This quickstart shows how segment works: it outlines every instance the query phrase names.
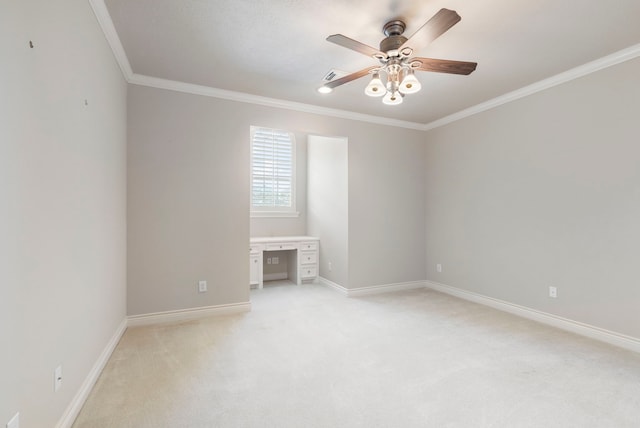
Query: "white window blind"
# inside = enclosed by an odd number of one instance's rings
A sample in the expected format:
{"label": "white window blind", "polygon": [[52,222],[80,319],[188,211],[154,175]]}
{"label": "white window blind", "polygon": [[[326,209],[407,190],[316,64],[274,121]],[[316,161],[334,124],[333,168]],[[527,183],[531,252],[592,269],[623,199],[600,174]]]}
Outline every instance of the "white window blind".
{"label": "white window blind", "polygon": [[295,147],[293,134],[286,131],[265,128],[251,127],[251,203],[252,211],[275,212],[295,212],[295,168],[294,155]]}

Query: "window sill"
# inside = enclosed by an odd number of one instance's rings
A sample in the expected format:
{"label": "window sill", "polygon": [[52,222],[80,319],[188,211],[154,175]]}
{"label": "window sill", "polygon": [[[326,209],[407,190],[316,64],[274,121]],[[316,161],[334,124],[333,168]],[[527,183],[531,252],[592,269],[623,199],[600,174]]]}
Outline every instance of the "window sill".
{"label": "window sill", "polygon": [[300,213],[296,211],[297,212],[288,212],[266,211],[250,211],[250,218],[290,218],[299,217]]}

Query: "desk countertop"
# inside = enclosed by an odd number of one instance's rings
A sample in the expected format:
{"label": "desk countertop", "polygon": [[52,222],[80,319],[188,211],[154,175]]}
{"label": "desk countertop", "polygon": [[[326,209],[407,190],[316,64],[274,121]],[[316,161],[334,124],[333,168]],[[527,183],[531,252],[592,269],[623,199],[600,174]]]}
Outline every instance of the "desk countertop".
{"label": "desk countertop", "polygon": [[250,243],[269,243],[290,242],[316,241],[320,238],[310,236],[274,236],[270,237],[250,237]]}

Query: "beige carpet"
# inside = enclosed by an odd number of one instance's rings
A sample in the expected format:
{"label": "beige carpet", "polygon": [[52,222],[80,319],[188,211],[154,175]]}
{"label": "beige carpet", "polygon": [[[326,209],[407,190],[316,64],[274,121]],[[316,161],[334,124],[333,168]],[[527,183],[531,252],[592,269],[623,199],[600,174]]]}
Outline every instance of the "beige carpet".
{"label": "beige carpet", "polygon": [[190,322],[128,329],[123,337],[75,423],[74,428],[255,427],[564,427],[640,427],[640,355],[555,329],[426,289],[348,299],[324,286],[279,284],[252,291],[252,313],[215,317]]}

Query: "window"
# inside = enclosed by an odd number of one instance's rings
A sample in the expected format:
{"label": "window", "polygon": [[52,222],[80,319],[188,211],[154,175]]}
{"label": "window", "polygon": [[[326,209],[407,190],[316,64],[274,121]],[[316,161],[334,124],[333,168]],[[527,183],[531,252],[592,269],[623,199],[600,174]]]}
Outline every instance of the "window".
{"label": "window", "polygon": [[256,127],[251,126],[251,215],[255,217],[262,216],[297,216],[295,201],[295,138],[293,133],[280,130]]}

